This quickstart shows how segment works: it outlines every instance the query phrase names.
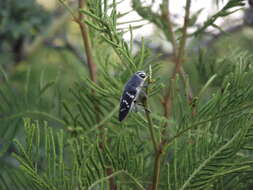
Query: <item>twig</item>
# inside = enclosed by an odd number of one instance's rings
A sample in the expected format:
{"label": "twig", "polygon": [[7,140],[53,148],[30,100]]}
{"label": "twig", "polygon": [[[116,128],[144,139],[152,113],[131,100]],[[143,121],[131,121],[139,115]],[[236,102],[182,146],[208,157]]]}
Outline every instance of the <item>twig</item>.
{"label": "twig", "polygon": [[[180,74],[181,78],[182,77],[185,87],[186,85],[186,77],[184,71],[182,67],[183,58],[184,58],[185,47],[187,36],[187,28],[189,23],[190,9],[191,4],[191,0],[187,0],[186,3],[185,13],[184,22],[182,30],[182,35],[178,49],[178,50],[173,49],[175,50],[173,51],[178,53],[176,53],[175,61],[175,65],[174,70],[172,74],[172,79],[170,80],[174,80],[175,79],[177,74]],[[170,86],[162,102],[162,103],[164,106],[164,112],[165,117],[169,117],[169,116],[171,112],[171,102],[172,104],[171,95],[171,86]],[[192,91],[190,88],[190,91],[188,95],[190,101],[192,98]],[[168,30],[173,32],[172,28]],[[176,48],[176,45],[173,45],[173,47]],[[169,23],[168,25],[171,27],[171,26]],[[168,12],[169,14],[169,10],[168,8]],[[170,20],[166,20],[169,21],[170,23]]]}
{"label": "twig", "polygon": [[[90,77],[91,80],[96,83],[97,82],[96,71],[96,65],[93,59],[92,52],[92,50],[89,38],[88,29],[86,25],[83,20],[84,19],[83,14],[79,11],[78,12],[78,17],[75,16],[73,11],[62,1],[60,0],[61,3],[68,9],[72,16],[74,20],[79,26],[81,33],[82,38],[85,50],[86,58],[87,56],[87,61]],[[99,127],[100,131],[100,138],[101,140],[99,144],[99,148],[103,151],[104,150],[105,136],[104,131],[101,125]],[[98,113],[100,112],[100,109],[97,103],[94,103],[94,108],[97,112],[96,117],[97,123],[100,123],[100,118]],[[117,187],[115,183],[114,184],[114,179],[110,177],[109,179],[110,189],[111,190],[117,190]],[[79,9],[80,10],[84,8],[85,2],[84,0],[78,0],[78,7]],[[113,169],[111,168],[107,168],[106,171],[107,175],[110,176],[112,175],[113,171]],[[95,96],[95,91],[93,91],[92,92]]]}
{"label": "twig", "polygon": [[[186,2],[185,15],[184,20],[184,24],[182,30],[182,35],[178,49],[178,53],[176,57],[175,65],[173,74],[172,78],[175,79],[177,73],[179,73],[183,80],[185,88],[186,86],[187,88],[187,82],[186,77],[182,64],[184,60],[185,51],[185,47],[187,38],[187,29],[189,24],[190,10],[191,4],[191,0],[187,0]],[[192,89],[189,87],[187,94],[189,102],[190,105],[192,102],[193,96]]]}
{"label": "twig", "polygon": [[154,169],[154,173],[152,183],[147,189],[148,190],[157,190],[158,188],[160,177],[161,161],[162,156],[164,148],[164,146],[166,143],[166,141],[161,141],[161,143],[160,143],[155,155]]}
{"label": "twig", "polygon": [[[154,130],[154,128],[151,116],[149,111],[149,107],[147,98],[146,98],[145,98],[143,103],[145,108],[145,112],[148,122],[149,125],[149,129],[152,141],[154,147],[155,155],[154,169],[154,173],[152,183],[147,189],[150,190],[157,190],[158,188],[160,176],[161,154],[162,156],[163,148],[162,150],[163,144],[161,143],[158,147],[157,141],[155,137]],[[148,84],[150,84],[152,79],[151,80],[151,76],[149,76],[148,80]],[[147,97],[148,97],[148,86],[146,90]]]}
{"label": "twig", "polygon": [[[152,119],[150,114],[148,102],[147,97],[148,97],[148,86],[146,89],[146,97],[147,95],[146,99],[145,97],[143,103],[145,110],[146,117],[148,122],[149,128],[150,133],[153,145],[155,152],[159,151],[158,150],[157,144],[154,132],[154,128]],[[148,80],[150,81],[150,77]]]}
{"label": "twig", "polygon": [[[157,145],[154,133],[154,128],[153,124],[152,119],[148,110],[146,110],[145,109],[145,113],[148,121],[150,134],[151,134],[151,137],[155,152],[156,150],[157,152]],[[146,108],[148,109],[148,107],[146,104]]]}
{"label": "twig", "polygon": [[[88,29],[83,21],[83,15],[79,10],[78,18],[74,18],[75,20],[79,25],[81,32],[84,46],[86,55],[87,57],[87,62],[91,79],[94,82],[96,82],[96,66],[93,60],[91,49],[90,41],[89,40]],[[78,5],[79,9],[82,9],[84,6],[84,0],[78,0]]]}
{"label": "twig", "polygon": [[[109,180],[110,190],[117,190],[117,187],[114,181],[116,179],[112,177],[113,178],[109,178]],[[113,173],[113,169],[111,168],[107,168],[106,171],[107,176],[111,176]]]}
{"label": "twig", "polygon": [[[187,0],[186,3],[186,8],[185,12],[184,23],[182,31],[182,35],[178,49],[177,50],[177,46],[172,26],[170,18],[170,14],[168,4],[168,0],[165,0],[164,3],[162,11],[164,19],[165,17],[167,22],[169,32],[170,32],[171,41],[173,48],[173,55],[175,59],[175,65],[171,80],[173,81],[178,73],[181,75],[186,87],[186,78],[183,70],[181,66],[183,61],[185,47],[187,36],[187,29],[189,21],[190,11],[191,0]],[[151,190],[157,190],[158,188],[159,180],[160,176],[161,160],[162,154],[164,150],[165,145],[167,144],[168,140],[165,139],[165,131],[167,124],[167,122],[166,122],[161,134],[162,138],[156,150],[155,159],[154,170],[153,183],[146,189]],[[172,94],[171,92],[172,88],[172,84],[168,89],[167,93],[164,97],[163,103],[164,107],[164,115],[167,119],[169,117],[171,110],[172,98]],[[190,96],[192,96],[191,92],[190,91]]]}
{"label": "twig", "polygon": [[[81,32],[83,41],[85,48],[87,59],[88,68],[89,68],[90,77],[93,82],[97,82],[96,73],[96,65],[93,60],[91,49],[90,41],[89,40],[88,29],[83,21],[83,14],[79,11],[78,18],[74,18],[75,20],[79,25]],[[102,126],[99,126],[100,131],[100,135],[99,135],[101,140],[99,144],[99,148],[103,151],[104,151],[104,146],[106,142],[105,135],[104,131]],[[109,178],[109,182],[110,190],[117,190],[117,186],[115,183],[115,178]],[[100,123],[99,113],[100,111],[98,104],[94,104],[95,110],[97,110],[98,113],[96,114],[97,118],[97,123]],[[78,2],[79,10],[82,9],[83,9],[85,3],[84,0],[78,0]],[[113,169],[111,168],[107,168],[106,171],[107,176],[111,176],[113,172]],[[94,93],[95,96],[95,90],[93,93]]]}
{"label": "twig", "polygon": [[175,78],[176,74],[180,72],[180,68],[184,57],[185,47],[187,36],[187,28],[189,23],[190,9],[191,4],[191,0],[187,0],[186,2],[185,15],[184,20],[184,24],[182,30],[182,35],[179,46],[178,53],[176,60],[176,63],[173,74],[173,78]]}

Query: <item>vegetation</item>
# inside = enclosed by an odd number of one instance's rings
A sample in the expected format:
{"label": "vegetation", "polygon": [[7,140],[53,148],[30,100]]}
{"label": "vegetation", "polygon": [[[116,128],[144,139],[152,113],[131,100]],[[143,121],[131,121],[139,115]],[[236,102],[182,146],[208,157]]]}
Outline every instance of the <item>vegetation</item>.
{"label": "vegetation", "polygon": [[[0,132],[0,189],[20,190],[24,189],[39,190],[98,190],[102,189],[117,190],[127,190],[131,189],[150,190],[166,189],[171,190],[207,189],[214,190],[240,190],[251,189],[253,184],[252,175],[253,123],[252,116],[253,96],[252,43],[247,43],[250,37],[244,34],[244,30],[253,30],[249,22],[251,7],[246,8],[245,0],[230,0],[200,26],[196,24],[200,11],[192,12],[192,0],[185,0],[185,9],[183,22],[179,24],[175,23],[171,14],[171,3],[167,0],[162,1],[157,12],[153,12],[153,3],[148,5],[139,0],[132,0],[132,9],[145,20],[154,24],[164,40],[171,46],[171,52],[158,51],[150,47],[149,40],[142,38],[141,42],[135,42],[132,35],[136,27],[130,22],[128,29],[120,27],[119,19],[129,13],[119,13],[117,7],[123,1],[91,0],[87,1],[79,0],[76,6],[64,0],[60,0],[59,17],[47,11],[32,0],[26,0],[24,4],[16,1],[1,2],[0,21],[0,58],[6,62],[1,63],[0,112],[1,127]],[[119,100],[126,81],[138,70],[145,70],[148,74],[146,93],[147,97],[143,99],[143,111],[130,113],[127,119],[122,122],[118,121]],[[216,25],[216,20],[243,10],[245,12],[243,24],[225,28]],[[64,31],[56,29],[54,20],[60,20],[57,26],[61,27],[69,15],[79,28],[80,37],[75,45],[68,40],[71,26],[64,28]],[[122,37],[126,32],[130,32],[131,38],[129,42]],[[207,29],[216,28],[220,33],[213,35]],[[19,20],[23,25],[16,24],[17,15],[22,15]],[[238,33],[229,36],[226,32],[232,30]],[[63,45],[59,46],[55,41],[60,40]],[[79,45],[83,45],[84,52],[80,51]],[[8,50],[13,52],[6,57]],[[42,28],[48,28],[46,34]],[[219,4],[217,0],[213,3]]]}

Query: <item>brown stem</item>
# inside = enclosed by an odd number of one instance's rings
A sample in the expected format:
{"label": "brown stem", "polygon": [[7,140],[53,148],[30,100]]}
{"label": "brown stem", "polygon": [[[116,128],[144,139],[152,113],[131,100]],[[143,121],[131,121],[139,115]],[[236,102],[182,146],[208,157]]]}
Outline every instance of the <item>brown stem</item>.
{"label": "brown stem", "polygon": [[155,151],[155,156],[154,171],[154,175],[152,180],[152,184],[146,189],[148,190],[158,190],[159,183],[160,177],[161,162],[162,156],[163,151],[167,141],[166,140],[162,140],[156,152]]}
{"label": "brown stem", "polygon": [[[190,14],[191,0],[187,0],[186,3],[184,22],[183,28],[182,31],[182,35],[179,47],[178,54],[176,59],[176,63],[175,68],[173,75],[173,78],[175,78],[176,74],[179,73],[183,80],[185,87],[187,86],[186,81],[186,76],[184,70],[182,66],[183,61],[185,52],[185,48],[187,36],[187,29],[188,27]],[[193,98],[192,91],[192,90],[189,86],[189,91],[187,95],[189,100],[189,103],[191,103]]]}
{"label": "brown stem", "polygon": [[163,155],[159,151],[156,155],[155,159],[155,163],[154,168],[155,174],[153,180],[153,185],[152,190],[157,190],[158,188],[158,186],[160,178],[160,174],[161,160],[161,155]]}
{"label": "brown stem", "polygon": [[[91,80],[94,82],[97,82],[96,73],[96,65],[94,62],[92,55],[90,42],[89,40],[88,29],[86,25],[83,21],[83,15],[79,10],[78,18],[74,18],[75,20],[79,25],[81,31],[83,42],[85,48],[85,52],[87,57],[87,62],[89,70]],[[100,135],[99,136],[101,140],[100,139],[99,147],[103,152],[104,150],[104,146],[106,141],[104,131],[102,127],[103,126],[99,126],[100,131]],[[117,190],[117,187],[114,180],[116,180],[114,178],[110,178],[109,181],[110,190]],[[98,113],[100,112],[98,104],[95,104],[94,106],[97,111],[96,118],[97,116],[97,122],[99,123],[100,120],[99,115]],[[80,9],[84,8],[84,4],[85,4],[84,0],[78,0],[78,5],[79,9]],[[106,174],[109,176],[113,173],[113,169],[111,168],[107,168],[106,170]],[[93,92],[95,96],[95,91],[93,91]]]}
{"label": "brown stem", "polygon": [[[114,179],[112,176],[109,180],[110,190],[117,190],[117,187],[115,183],[114,184]],[[109,176],[113,174],[113,172],[112,168],[107,168],[106,170],[107,176]]]}
{"label": "brown stem", "polygon": [[[168,26],[168,29],[170,36],[168,36],[172,44],[172,56],[173,61],[175,61],[177,57],[177,45],[175,35],[173,29],[172,23],[170,17],[171,17],[169,5],[169,0],[164,0],[163,8],[161,11],[162,11],[163,18],[164,18]],[[168,90],[165,95],[162,101],[161,100],[163,107],[164,111],[164,115],[167,119],[171,113],[171,87],[169,87]],[[164,131],[163,129],[162,134],[164,134],[165,130]],[[165,124],[164,128],[165,128],[167,124]],[[173,76],[174,78],[174,73]]]}
{"label": "brown stem", "polygon": [[[143,99],[143,104],[145,108],[146,117],[149,125],[149,129],[151,138],[153,145],[155,153],[154,173],[153,177],[153,181],[151,185],[146,189],[149,190],[157,190],[159,184],[160,172],[160,163],[161,158],[162,148],[161,146],[158,146],[156,136],[155,138],[154,127],[152,120],[149,109],[148,101],[147,96],[148,98],[149,90],[147,86],[146,91],[147,97]],[[148,84],[150,84],[152,80],[150,75],[148,79]]]}
{"label": "brown stem", "polygon": [[148,103],[146,97],[144,102],[143,102],[144,104],[146,117],[149,125],[149,129],[151,137],[151,138],[155,152],[157,152],[158,149],[156,140],[154,131],[154,127],[153,124],[152,119],[148,110],[149,110],[149,108]]}
{"label": "brown stem", "polygon": [[[186,87],[186,77],[183,69],[182,66],[184,55],[185,47],[187,36],[187,28],[189,23],[190,9],[191,4],[191,0],[187,0],[186,2],[186,6],[185,13],[184,22],[182,30],[182,36],[179,44],[178,51],[173,41],[176,39],[172,40],[173,50],[175,58],[175,66],[172,75],[172,80],[174,80],[175,79],[177,74],[180,74],[184,82],[184,83]],[[171,102],[172,104],[171,95],[171,86],[170,86],[162,102],[163,103],[164,111],[164,116],[168,118],[171,112]],[[172,29],[172,27],[170,19],[170,15],[168,15],[167,18],[168,25],[169,29],[170,32],[174,33]],[[192,99],[192,92],[191,88],[189,94],[188,92],[189,99]],[[167,12],[169,14],[170,12],[168,7]],[[174,36],[173,34],[170,36]]]}
{"label": "brown stem", "polygon": [[190,9],[191,4],[191,0],[187,0],[186,2],[185,15],[184,20],[184,24],[182,30],[182,35],[179,46],[177,58],[176,56],[176,63],[175,68],[173,74],[173,78],[175,78],[176,74],[179,73],[180,73],[180,68],[183,61],[184,55],[185,47],[187,36],[187,28],[189,23]]}
{"label": "brown stem", "polygon": [[[191,0],[187,0],[186,3],[186,8],[184,20],[184,23],[182,31],[182,35],[179,46],[177,51],[177,46],[172,26],[170,18],[170,14],[168,5],[168,0],[164,0],[165,9],[163,5],[162,13],[164,18],[166,18],[167,23],[169,32],[170,33],[171,41],[173,48],[173,53],[175,61],[175,65],[171,80],[172,79],[173,81],[176,77],[176,74],[180,74],[185,82],[185,86],[186,84],[186,78],[183,70],[181,66],[183,61],[184,53],[185,46],[187,37],[187,29],[189,21],[190,11]],[[156,150],[155,155],[154,174],[152,184],[146,189],[149,190],[157,190],[158,188],[160,175],[161,161],[162,154],[164,150],[165,145],[167,144],[167,140],[165,138],[165,131],[167,124],[168,123],[166,123],[162,131],[162,139]],[[171,114],[172,94],[171,92],[172,86],[171,84],[170,87],[167,92],[162,102],[164,107],[164,115],[167,119]]]}
{"label": "brown stem", "polygon": [[[88,29],[83,21],[83,15],[79,10],[78,18],[75,18],[75,20],[79,25],[81,32],[84,46],[86,55],[87,56],[87,60],[90,76],[91,80],[94,82],[96,82],[96,65],[93,60],[91,49],[90,41],[89,40]],[[84,0],[78,0],[78,5],[79,9],[82,9],[84,6]]]}
{"label": "brown stem", "polygon": [[158,188],[159,181],[160,175],[160,171],[161,159],[161,155],[163,154],[156,154],[155,159],[154,170],[154,174],[152,184],[146,189],[149,190],[157,190]]}

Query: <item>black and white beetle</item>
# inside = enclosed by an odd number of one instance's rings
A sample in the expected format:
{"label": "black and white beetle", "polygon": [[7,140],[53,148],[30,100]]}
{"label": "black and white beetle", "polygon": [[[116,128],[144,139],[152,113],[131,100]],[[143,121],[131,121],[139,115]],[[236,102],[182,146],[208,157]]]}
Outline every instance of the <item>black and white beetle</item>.
{"label": "black and white beetle", "polygon": [[147,76],[145,72],[143,71],[138,71],[132,76],[126,84],[124,88],[124,90],[120,100],[119,117],[119,121],[123,121],[131,110],[135,104],[139,96],[145,81],[147,78]]}

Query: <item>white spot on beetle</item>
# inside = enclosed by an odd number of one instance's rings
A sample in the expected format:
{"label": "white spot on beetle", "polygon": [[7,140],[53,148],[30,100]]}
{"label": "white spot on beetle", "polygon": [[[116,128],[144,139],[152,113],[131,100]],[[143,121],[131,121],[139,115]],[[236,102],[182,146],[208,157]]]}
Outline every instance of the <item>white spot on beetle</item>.
{"label": "white spot on beetle", "polygon": [[131,94],[128,92],[126,92],[126,95],[133,99],[135,96]]}

